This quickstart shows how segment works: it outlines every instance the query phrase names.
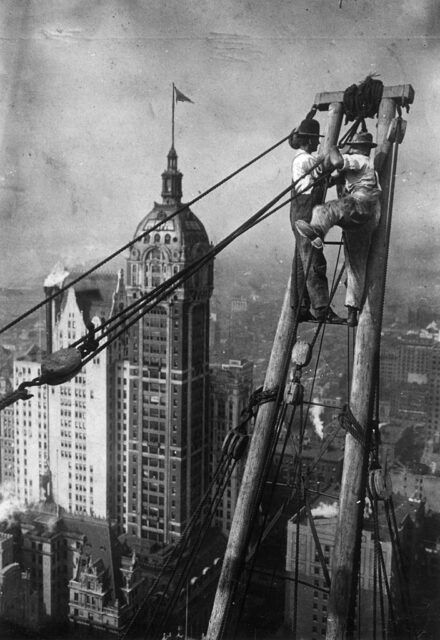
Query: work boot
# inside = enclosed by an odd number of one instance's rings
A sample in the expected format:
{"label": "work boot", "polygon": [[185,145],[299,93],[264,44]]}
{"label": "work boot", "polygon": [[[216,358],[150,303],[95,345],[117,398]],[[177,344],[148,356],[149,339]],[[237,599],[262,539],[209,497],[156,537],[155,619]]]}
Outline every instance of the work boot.
{"label": "work boot", "polygon": [[298,317],[298,323],[304,322],[311,321],[315,320],[315,318],[312,314],[308,308],[302,307],[299,312]]}
{"label": "work boot", "polygon": [[334,312],[332,308],[330,307],[327,312],[326,321],[330,323],[341,323],[343,322],[343,318],[342,318]]}
{"label": "work boot", "polygon": [[358,323],[358,316],[357,318],[358,309],[354,307],[348,306],[347,309],[348,309],[347,320],[347,325],[350,327],[356,327]]}
{"label": "work boot", "polygon": [[324,245],[321,237],[309,223],[303,220],[299,220],[295,222],[295,224],[297,230],[300,235],[310,240],[311,244],[317,249],[322,250]]}
{"label": "work boot", "polygon": [[315,319],[320,322],[326,322],[331,323],[333,322],[338,323],[342,323],[342,318],[335,313],[331,307],[327,308],[328,307],[320,307],[315,309]]}

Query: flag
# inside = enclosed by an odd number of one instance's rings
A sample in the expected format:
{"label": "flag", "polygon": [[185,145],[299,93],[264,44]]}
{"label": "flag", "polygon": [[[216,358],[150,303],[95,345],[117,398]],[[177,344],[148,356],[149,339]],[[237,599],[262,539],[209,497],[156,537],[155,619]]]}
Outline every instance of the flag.
{"label": "flag", "polygon": [[188,102],[192,103],[194,102],[175,87],[174,88],[175,92],[175,96],[176,102],[180,101],[184,102]]}

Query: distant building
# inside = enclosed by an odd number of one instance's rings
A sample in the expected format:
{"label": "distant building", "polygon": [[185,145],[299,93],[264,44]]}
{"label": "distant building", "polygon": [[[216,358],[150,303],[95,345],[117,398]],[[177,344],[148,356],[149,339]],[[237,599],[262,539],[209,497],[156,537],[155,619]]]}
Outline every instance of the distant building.
{"label": "distant building", "polygon": [[13,548],[13,536],[7,533],[0,532],[0,618],[9,622],[15,625],[30,629],[36,629],[40,626],[41,618],[41,614],[38,594],[31,589],[29,572],[23,571],[18,562],[14,561]]}
{"label": "distant building", "polygon": [[[71,381],[55,386],[32,387],[32,399],[14,404],[14,417],[16,428],[15,457],[15,482],[17,497],[26,504],[37,503],[41,500],[51,500],[69,512],[107,517],[111,478],[108,473],[109,443],[109,425],[107,409],[107,354],[105,350],[91,360]],[[57,299],[48,321],[48,351],[55,351],[69,346],[87,333],[87,327],[91,322],[98,330],[102,321],[109,313],[112,300],[111,293],[116,281],[115,275],[96,274],[83,280]],[[14,388],[22,382],[32,380],[40,375],[40,365],[45,352],[34,344],[25,355],[17,358],[14,365]],[[68,272],[63,272],[57,283],[58,287],[69,282]],[[52,285],[50,292],[57,289]]]}
{"label": "distant building", "polygon": [[82,625],[109,632],[118,633],[124,629],[129,622],[131,617],[139,607],[145,594],[146,583],[135,553],[125,554],[111,527],[107,523],[85,518],[80,524],[76,519],[65,518],[64,523],[67,536],[72,536],[77,529],[81,541],[74,558],[73,575],[69,582],[69,621],[76,625]]}
{"label": "distant building", "polygon": [[[303,509],[299,515],[298,593],[297,612],[297,637],[317,640],[325,636],[328,612],[329,590],[310,524]],[[361,557],[358,600],[361,604],[357,610],[355,624],[363,640],[368,640],[377,636],[373,629],[375,545],[375,538],[372,517],[365,517],[362,535]],[[424,548],[422,528],[418,526],[424,515],[417,504],[415,508],[407,503],[401,503],[396,510],[396,516],[399,528],[401,544],[406,558],[410,559],[413,564],[406,567],[408,575],[415,576],[416,565],[421,565],[421,554]],[[321,495],[313,504],[312,515],[326,565],[331,578],[331,562],[337,523],[338,503]],[[408,612],[402,609],[401,590],[407,587],[398,580],[396,560],[389,532],[384,523],[385,517],[379,520],[381,545],[385,568],[393,596],[393,610],[399,622],[404,621]],[[287,534],[286,570],[288,578],[286,582],[285,625],[293,630],[294,618],[297,522],[295,517],[288,522]],[[384,615],[387,626],[390,622],[390,608],[386,596],[384,602]],[[410,588],[415,588],[415,578]]]}
{"label": "distant building", "polygon": [[13,551],[14,544],[12,535],[0,533],[0,583],[4,588],[0,593],[0,617],[23,627],[35,630],[71,623],[118,633],[124,629],[144,598],[147,583],[138,563],[137,556],[118,541],[114,528],[107,521],[87,516],[81,517],[67,514],[54,507],[47,506],[21,515],[19,527],[19,544],[15,544],[20,563],[14,562]]}
{"label": "distant building", "polygon": [[[207,488],[209,467],[210,435],[208,425],[210,297],[212,293],[212,264],[210,261],[153,308],[144,307],[137,322],[115,344],[111,352],[110,388],[109,392],[111,424],[110,429],[113,439],[109,470],[114,482],[110,503],[110,511],[128,534],[161,544],[167,544],[178,539],[198,506]],[[177,153],[172,147],[168,155],[167,169],[162,173],[162,198],[140,222],[135,232],[135,237],[142,236],[130,249],[125,276],[120,278],[114,304],[113,313],[136,304],[168,279],[185,269],[192,261],[200,259],[208,252],[210,245],[204,226],[190,209],[182,204],[182,175],[177,166]],[[160,223],[179,209],[183,210],[171,220]]]}
{"label": "distant building", "polygon": [[433,475],[420,470],[410,469],[401,465],[395,465],[390,471],[390,477],[392,485],[397,492],[406,497],[411,501],[416,504],[424,501],[427,510],[431,510],[436,513],[440,513],[440,475]]}
{"label": "distant building", "polygon": [[[14,450],[15,446],[14,411],[13,404],[2,409],[0,413],[0,483],[5,483],[12,484],[14,479]],[[13,351],[0,345],[0,399],[12,392],[13,368]]]}
{"label": "distant building", "polygon": [[[213,470],[217,469],[222,455],[222,445],[227,433],[231,430],[239,426],[243,419],[242,412],[248,405],[253,388],[253,363],[243,360],[230,360],[226,364],[211,364],[210,371],[210,420],[212,431],[212,444],[211,457]],[[216,525],[225,533],[229,532],[238,496],[243,470],[243,461],[239,461],[232,474],[227,488],[224,494],[216,516]],[[247,425],[248,431],[251,425]]]}
{"label": "distant building", "polygon": [[[50,491],[50,474],[48,465],[49,459],[49,436],[48,413],[47,409],[49,390],[45,387],[36,387],[32,392],[32,397],[26,401],[20,401],[14,404],[15,442],[14,471],[15,492],[18,500],[24,505],[38,502],[43,494]],[[23,381],[30,381],[38,377],[41,372],[41,361],[44,353],[38,346],[34,345],[22,356],[18,356],[14,363],[14,388],[18,387]]]}

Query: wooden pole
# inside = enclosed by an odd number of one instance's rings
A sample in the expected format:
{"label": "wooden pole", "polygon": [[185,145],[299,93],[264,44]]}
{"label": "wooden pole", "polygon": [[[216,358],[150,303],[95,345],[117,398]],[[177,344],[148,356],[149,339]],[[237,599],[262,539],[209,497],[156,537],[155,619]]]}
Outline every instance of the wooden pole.
{"label": "wooden pole", "polygon": [[[267,456],[269,452],[273,426],[277,413],[277,402],[270,402],[260,406],[255,423],[239,494],[235,510],[211,616],[207,633],[207,640],[221,640],[232,612],[234,594],[245,558],[248,538],[256,511],[259,492],[259,484],[264,472]],[[294,315],[290,305],[290,279],[286,291],[264,385],[264,391],[272,390],[277,387],[284,390],[293,345]]]}
{"label": "wooden pole", "polygon": [[[381,203],[382,207],[381,221],[373,239],[367,272],[366,299],[360,315],[356,338],[350,404],[350,408],[357,421],[363,428],[365,436],[365,446],[348,433],[345,442],[344,465],[340,497],[340,503],[332,566],[332,583],[330,593],[326,640],[342,640],[352,636],[354,620],[365,492],[368,470],[368,455],[371,433],[374,387],[374,368],[379,349],[382,315],[382,304],[385,286],[388,247],[387,228],[391,212],[393,183],[390,174],[390,160],[389,153],[384,162],[381,181],[383,191]],[[381,103],[378,120],[377,137],[380,153],[388,150],[389,144],[386,140],[386,135],[396,109],[394,99],[384,98]]]}
{"label": "wooden pole", "polygon": [[329,105],[328,110],[328,114],[327,127],[323,145],[322,146],[322,151],[324,154],[328,152],[331,146],[337,144],[338,137],[342,122],[343,114],[343,105],[339,102],[334,102]]}

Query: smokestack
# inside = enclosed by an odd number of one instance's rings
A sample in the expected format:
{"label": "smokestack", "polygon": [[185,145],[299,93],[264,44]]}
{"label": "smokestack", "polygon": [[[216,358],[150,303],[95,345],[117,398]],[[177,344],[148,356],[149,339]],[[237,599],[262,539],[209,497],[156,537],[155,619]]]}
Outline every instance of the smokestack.
{"label": "smokestack", "polygon": [[[46,278],[44,282],[44,290],[46,299],[53,295],[55,289],[62,288],[65,279],[69,274],[61,263],[57,263],[53,268],[50,274]],[[52,353],[53,343],[53,325],[54,309],[53,300],[46,303],[46,346],[47,354]]]}

